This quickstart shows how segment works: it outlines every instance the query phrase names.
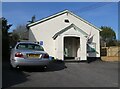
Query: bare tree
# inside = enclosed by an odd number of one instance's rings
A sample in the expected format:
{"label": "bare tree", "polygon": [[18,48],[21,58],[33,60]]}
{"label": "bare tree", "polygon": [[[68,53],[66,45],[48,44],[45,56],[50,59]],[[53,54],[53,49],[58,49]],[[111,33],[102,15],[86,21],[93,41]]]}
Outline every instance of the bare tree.
{"label": "bare tree", "polygon": [[13,34],[18,34],[19,38],[19,40],[28,40],[28,28],[27,30],[26,25],[20,25],[15,28],[17,29],[14,29]]}

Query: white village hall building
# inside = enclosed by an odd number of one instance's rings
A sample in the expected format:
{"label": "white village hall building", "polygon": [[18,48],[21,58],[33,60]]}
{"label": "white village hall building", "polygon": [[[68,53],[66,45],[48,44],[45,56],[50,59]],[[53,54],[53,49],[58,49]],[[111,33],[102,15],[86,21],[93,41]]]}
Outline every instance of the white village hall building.
{"label": "white village hall building", "polygon": [[102,30],[98,28],[85,20],[76,15],[70,11],[66,10],[63,11],[58,13],[43,19],[29,24],[27,26],[29,30],[29,41],[35,41],[40,42],[40,45],[42,45],[45,51],[51,56],[57,59],[61,60],[65,60],[65,58],[74,58],[75,60],[79,60],[83,61],[87,60],[87,58],[91,57],[96,58],[100,58],[100,37],[99,32]]}

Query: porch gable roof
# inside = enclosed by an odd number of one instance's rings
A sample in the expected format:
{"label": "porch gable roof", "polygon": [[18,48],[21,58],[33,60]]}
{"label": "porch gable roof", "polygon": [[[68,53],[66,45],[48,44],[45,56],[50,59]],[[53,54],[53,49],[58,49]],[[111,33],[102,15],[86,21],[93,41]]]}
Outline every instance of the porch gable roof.
{"label": "porch gable roof", "polygon": [[55,40],[58,36],[68,30],[73,27],[74,29],[79,31],[80,32],[86,37],[89,35],[74,24],[72,24],[68,26],[63,29],[55,34],[52,38]]}

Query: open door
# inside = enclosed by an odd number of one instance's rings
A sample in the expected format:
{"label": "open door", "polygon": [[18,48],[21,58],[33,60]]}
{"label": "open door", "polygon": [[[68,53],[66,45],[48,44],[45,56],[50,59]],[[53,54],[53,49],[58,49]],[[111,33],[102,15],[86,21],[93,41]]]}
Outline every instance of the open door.
{"label": "open door", "polygon": [[75,59],[76,56],[77,58],[78,53],[77,55],[78,50],[80,47],[80,37],[64,37],[64,57],[65,61],[67,59]]}

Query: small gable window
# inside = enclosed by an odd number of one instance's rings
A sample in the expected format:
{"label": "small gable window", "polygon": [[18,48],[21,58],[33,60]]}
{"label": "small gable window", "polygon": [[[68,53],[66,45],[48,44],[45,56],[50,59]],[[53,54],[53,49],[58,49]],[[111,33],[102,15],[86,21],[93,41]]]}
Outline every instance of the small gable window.
{"label": "small gable window", "polygon": [[69,20],[67,19],[64,20],[65,23],[69,23]]}

